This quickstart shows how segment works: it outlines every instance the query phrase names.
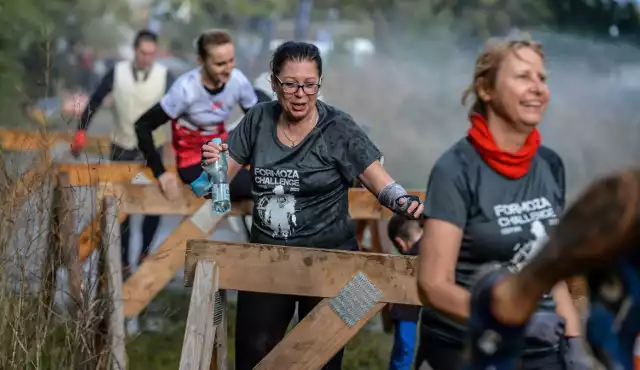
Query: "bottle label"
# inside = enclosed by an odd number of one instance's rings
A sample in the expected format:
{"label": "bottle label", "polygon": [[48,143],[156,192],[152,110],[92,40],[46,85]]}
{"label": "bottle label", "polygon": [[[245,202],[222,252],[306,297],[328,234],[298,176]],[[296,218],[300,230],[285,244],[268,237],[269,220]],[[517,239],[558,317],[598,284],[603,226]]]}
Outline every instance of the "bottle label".
{"label": "bottle label", "polygon": [[215,203],[219,201],[230,201],[229,185],[225,183],[221,183],[223,184],[212,184],[211,192],[212,196],[212,201]]}

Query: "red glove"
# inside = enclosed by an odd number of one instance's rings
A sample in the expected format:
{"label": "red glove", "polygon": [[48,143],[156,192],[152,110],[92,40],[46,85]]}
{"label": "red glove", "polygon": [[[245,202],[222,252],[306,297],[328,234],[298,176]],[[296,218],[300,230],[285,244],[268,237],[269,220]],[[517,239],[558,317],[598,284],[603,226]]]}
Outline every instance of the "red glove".
{"label": "red glove", "polygon": [[83,150],[86,145],[86,135],[85,131],[81,130],[80,130],[78,131],[77,131],[72,142],[71,147],[71,151],[74,156],[78,156],[80,151]]}

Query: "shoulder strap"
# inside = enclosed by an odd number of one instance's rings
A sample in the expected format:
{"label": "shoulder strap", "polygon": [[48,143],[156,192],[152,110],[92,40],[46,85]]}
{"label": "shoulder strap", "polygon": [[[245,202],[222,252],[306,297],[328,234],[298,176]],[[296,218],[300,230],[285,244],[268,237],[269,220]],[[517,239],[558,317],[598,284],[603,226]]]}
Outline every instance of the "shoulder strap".
{"label": "shoulder strap", "polygon": [[[552,150],[544,146],[541,146],[538,151],[540,157],[546,161],[549,165],[551,169],[553,175],[556,182],[559,186],[561,191],[563,203],[566,195],[565,169],[563,162],[559,155]],[[563,209],[565,204],[562,204]]]}

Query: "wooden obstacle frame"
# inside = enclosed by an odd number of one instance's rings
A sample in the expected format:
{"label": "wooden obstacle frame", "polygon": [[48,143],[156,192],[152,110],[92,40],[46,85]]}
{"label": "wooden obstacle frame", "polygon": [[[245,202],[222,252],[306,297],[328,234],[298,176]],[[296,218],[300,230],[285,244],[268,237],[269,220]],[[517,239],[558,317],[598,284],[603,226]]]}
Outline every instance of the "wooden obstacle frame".
{"label": "wooden obstacle frame", "polygon": [[[119,240],[119,230],[115,227],[130,214],[163,215],[185,215],[185,219],[155,251],[145,259],[133,275],[120,287],[110,278],[111,295],[120,302],[112,312],[122,311],[113,317],[114,338],[119,338],[124,317],[136,317],[184,265],[186,284],[193,288],[180,369],[226,369],[226,304],[224,294],[215,293],[224,290],[239,290],[322,297],[322,302],[290,332],[256,368],[319,369],[372,317],[388,303],[419,304],[416,282],[416,258],[375,253],[351,252],[259,245],[215,242],[204,240],[214,233],[217,226],[226,217],[211,217],[210,202],[195,197],[186,187],[180,200],[172,203],[164,198],[150,171],[139,164],[119,163],[106,164],[61,164],[54,167],[64,179],[64,187],[81,186],[98,186],[97,198],[98,214],[82,232],[77,241],[76,264],[84,260],[105,240]],[[349,192],[349,211],[354,220],[368,221],[388,219],[391,215],[366,189],[352,188]],[[231,216],[251,214],[252,202],[233,203]],[[584,294],[583,281],[578,281],[571,289]],[[326,336],[319,338],[312,329],[320,324]],[[118,340],[112,339],[115,353],[124,353],[124,346],[115,346]],[[424,199],[424,192],[412,190],[411,194]],[[373,236],[379,238],[378,230],[373,229]],[[216,313],[217,321],[209,320]],[[1,143],[7,145],[6,137]]]}
{"label": "wooden obstacle frame", "polygon": [[[211,217],[211,206],[209,202],[195,196],[185,186],[182,198],[176,202],[166,200],[148,170],[137,164],[113,163],[115,164],[91,165],[85,164],[79,165],[63,164],[56,167],[59,172],[67,175],[72,186],[90,186],[98,183],[97,200],[96,204],[103,204],[104,199],[118,199],[118,211],[111,215],[121,223],[128,214],[173,215],[185,215],[185,219],[161,245],[143,261],[134,274],[123,283],[121,295],[124,317],[136,317],[166,285],[184,265],[187,239],[205,239],[215,232],[216,227],[226,217]],[[379,205],[376,198],[365,189],[354,188],[349,191],[350,214],[354,220],[383,220],[391,217],[391,212]],[[227,369],[226,360],[227,347],[226,330],[217,330],[215,338],[213,355],[209,356],[214,369]],[[98,244],[94,237],[84,238],[80,236],[78,254],[85,259]],[[247,201],[233,204],[231,216],[237,216],[251,214],[253,202]],[[104,217],[104,211],[100,210],[97,216],[83,232],[92,235],[100,234],[100,217]],[[225,307],[219,310],[219,327],[226,327],[226,303],[224,295],[219,299],[219,306]],[[423,192],[413,191],[411,193],[423,198]]]}

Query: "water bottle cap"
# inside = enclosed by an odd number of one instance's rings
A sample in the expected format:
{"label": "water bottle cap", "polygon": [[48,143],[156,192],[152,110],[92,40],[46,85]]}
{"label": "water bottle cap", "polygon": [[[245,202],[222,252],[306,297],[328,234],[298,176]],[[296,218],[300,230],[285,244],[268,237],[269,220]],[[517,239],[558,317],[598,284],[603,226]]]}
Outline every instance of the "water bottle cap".
{"label": "water bottle cap", "polygon": [[222,144],[222,142],[220,138],[214,138],[213,141],[215,144],[220,145]]}

